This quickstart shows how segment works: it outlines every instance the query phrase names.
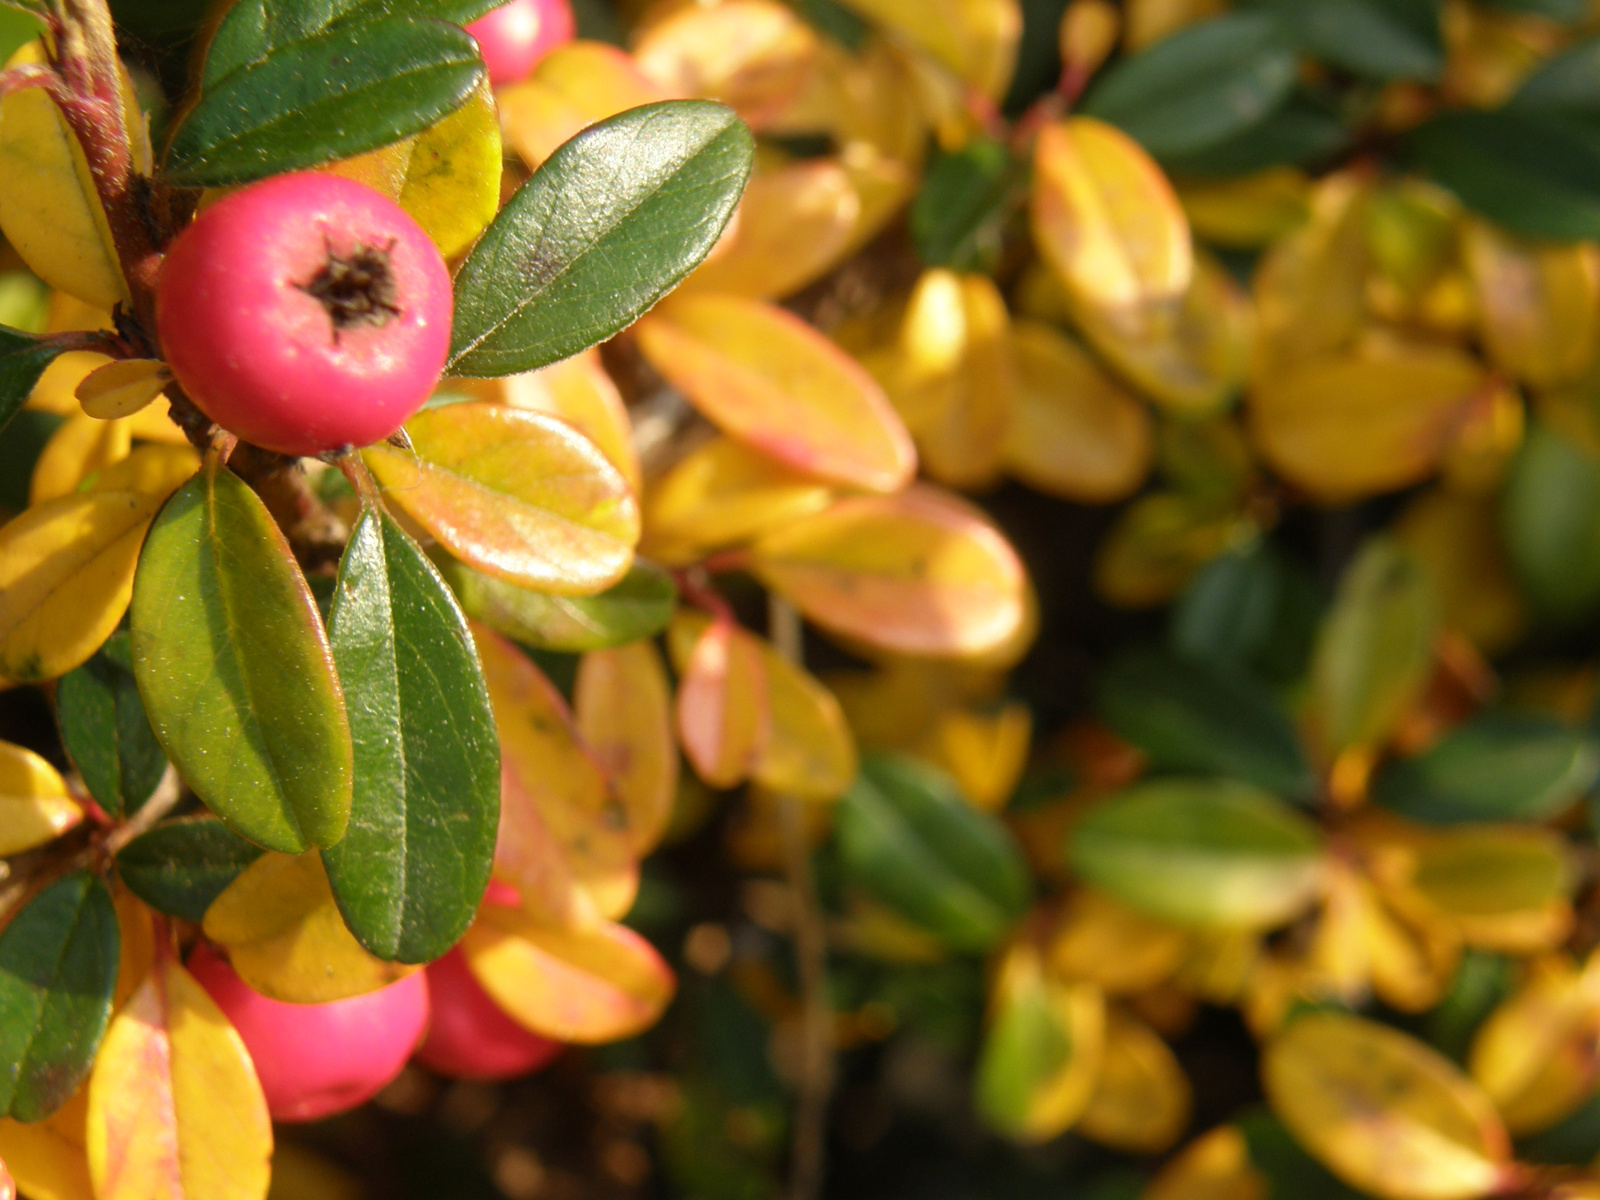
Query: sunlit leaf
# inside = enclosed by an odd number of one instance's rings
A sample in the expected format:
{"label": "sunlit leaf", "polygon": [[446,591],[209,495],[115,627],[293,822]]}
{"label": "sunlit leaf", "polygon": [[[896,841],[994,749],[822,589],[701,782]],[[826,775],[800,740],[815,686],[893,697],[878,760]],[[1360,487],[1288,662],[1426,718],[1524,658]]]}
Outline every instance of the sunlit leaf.
{"label": "sunlit leaf", "polygon": [[[77,398],[77,389],[90,375],[115,361],[95,351],[72,351],[55,358],[38,379],[28,397],[27,406],[31,410],[53,413],[63,417],[82,415],[82,404]],[[169,404],[157,401],[122,419],[135,440],[152,441],[189,449],[189,443],[185,434],[169,417]],[[68,322],[74,326],[84,324],[96,325],[100,324],[98,316]]]}
{"label": "sunlit leaf", "polygon": [[492,404],[472,403],[421,411],[405,425],[414,453],[383,444],[366,448],[362,455],[393,503],[467,564],[513,584],[564,594],[589,594],[606,588],[626,572],[639,531],[638,507],[624,479],[593,444],[565,422],[543,415]]}
{"label": "sunlit leaf", "polygon": [[865,0],[846,0],[849,6],[915,44],[984,95],[999,99],[1011,79],[1022,29],[1022,10],[1015,0]]}
{"label": "sunlit leaf", "polygon": [[1251,1164],[1249,1147],[1237,1127],[1226,1125],[1217,1128],[1195,1141],[1164,1167],[1141,1196],[1141,1200],[1259,1200],[1268,1195],[1269,1182]]}
{"label": "sunlit leaf", "polygon": [[131,449],[131,430],[126,422],[96,420],[81,413],[68,418],[46,444],[35,466],[29,489],[29,505],[36,506],[77,491],[85,480],[128,455]]}
{"label": "sunlit leaf", "polygon": [[88,1088],[84,1085],[52,1116],[40,1122],[27,1124],[11,1120],[0,1120],[0,1155],[23,1195],[40,1200],[95,1200],[85,1145]]}
{"label": "sunlit leaf", "polygon": [[1061,977],[1088,980],[1112,995],[1148,990],[1173,975],[1189,948],[1188,934],[1169,923],[1157,921],[1090,888],[1073,891],[1050,935],[1046,949],[1050,971]]}
{"label": "sunlit leaf", "polygon": [[148,1200],[153,1197],[207,1196],[222,1200],[262,1200],[267,1191],[273,1138],[266,1104],[245,1044],[201,986],[170,956],[159,962],[113,1021],[89,1086],[87,1147],[96,1200]]}
{"label": "sunlit leaf", "polygon": [[650,642],[643,640],[615,648],[596,650],[584,655],[579,664],[574,689],[575,724],[581,737],[608,776],[620,802],[625,806],[635,855],[644,856],[658,844],[671,817],[679,779],[679,762],[672,716],[671,691],[659,653]]}
{"label": "sunlit leaf", "polygon": [[1137,1154],[1160,1153],[1170,1148],[1183,1133],[1191,1115],[1192,1097],[1189,1082],[1169,1047],[1148,1025],[1114,1008],[1107,1014],[1100,1068],[1091,1098],[1077,1125],[1084,1136],[1120,1151]]}
{"label": "sunlit leaf", "polygon": [[0,741],[0,856],[8,856],[46,844],[83,820],[83,810],[71,795],[64,780],[48,762],[21,746]]}
{"label": "sunlit leaf", "polygon": [[1496,364],[1536,387],[1547,387],[1577,378],[1593,361],[1600,344],[1600,264],[1594,244],[1542,245],[1515,240],[1482,221],[1467,223],[1463,243],[1465,261],[1475,285],[1479,321],[1486,346]]}
{"label": "sunlit leaf", "polygon": [[378,959],[361,946],[345,925],[317,852],[292,856],[269,852],[244,869],[217,897],[205,912],[203,928],[208,939],[227,949],[233,969],[254,990],[273,999],[300,1004],[324,1003],[372,992],[407,974],[410,968]]}
{"label": "sunlit leaf", "polygon": [[729,788],[748,779],[767,750],[772,734],[772,715],[767,663],[756,640],[742,633],[731,619],[720,617],[707,623],[696,621],[690,613],[680,612],[668,630],[680,681],[676,699],[676,726],[685,754],[698,775],[713,787]]}
{"label": "sunlit leaf", "polygon": [[598,351],[589,350],[541,369],[501,380],[497,383],[502,401],[512,407],[545,413],[569,423],[594,442],[627,481],[636,495],[641,491],[640,464],[632,440],[632,425],[618,389],[602,364]]}
{"label": "sunlit leaf", "polygon": [[1575,883],[1566,842],[1548,829],[1524,826],[1484,825],[1463,827],[1434,835],[1418,849],[1401,899],[1420,900],[1423,918],[1453,926],[1469,944],[1514,953],[1529,953],[1553,947],[1566,937],[1574,918],[1569,900]]}
{"label": "sunlit leaf", "polygon": [[654,635],[665,627],[675,607],[677,592],[670,575],[652,564],[636,558],[627,575],[607,589],[592,596],[564,596],[518,587],[451,560],[437,563],[468,616],[517,641],[534,648],[573,653],[599,649]]}
{"label": "sunlit leaf", "polygon": [[665,100],[669,96],[640,72],[632,57],[616,47],[596,41],[578,40],[556,48],[541,60],[531,79],[502,89],[496,99],[507,141],[531,168],[539,166],[562,144],[586,127],[628,109]]}

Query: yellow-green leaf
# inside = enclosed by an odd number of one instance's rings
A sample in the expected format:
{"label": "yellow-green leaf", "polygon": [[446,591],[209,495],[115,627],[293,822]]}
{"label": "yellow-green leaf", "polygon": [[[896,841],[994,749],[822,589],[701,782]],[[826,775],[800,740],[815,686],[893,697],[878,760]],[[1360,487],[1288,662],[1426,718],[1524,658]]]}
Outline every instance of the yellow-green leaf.
{"label": "yellow-green leaf", "polygon": [[32,751],[6,742],[0,742],[0,857],[12,855],[47,843],[83,820],[83,810],[71,796],[65,782],[52,766]]}
{"label": "yellow-green leaf", "polygon": [[498,213],[502,156],[500,125],[489,83],[485,77],[460,107],[414,140],[398,199],[401,206],[417,221],[447,259],[463,254]]}

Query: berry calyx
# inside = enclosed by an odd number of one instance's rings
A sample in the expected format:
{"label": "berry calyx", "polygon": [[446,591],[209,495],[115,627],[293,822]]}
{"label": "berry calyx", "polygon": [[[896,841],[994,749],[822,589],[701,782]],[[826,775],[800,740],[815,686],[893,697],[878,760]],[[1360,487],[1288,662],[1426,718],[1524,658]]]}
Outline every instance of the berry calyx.
{"label": "berry calyx", "polygon": [[428,987],[420,971],[376,991],[331,1003],[303,1005],[276,1001],[252,990],[214,949],[201,942],[190,955],[186,966],[236,1028],[251,1056],[272,1117],[281,1121],[314,1121],[356,1107],[368,1100],[398,1075],[423,1034],[429,1020]]}
{"label": "berry calyx", "polygon": [[488,71],[491,86],[497,87],[521,81],[531,73],[540,60],[554,48],[571,40],[575,32],[575,24],[569,0],[510,0],[465,27],[477,41]]}
{"label": "berry calyx", "polygon": [[414,1056],[420,1063],[447,1077],[481,1081],[503,1080],[521,1076],[542,1068],[561,1051],[563,1044],[530,1032],[503,1011],[475,979],[459,946],[425,968],[430,1001],[431,1019],[427,1037]]}
{"label": "berry calyx", "polygon": [[157,327],[163,353],[185,392],[209,418],[247,442],[290,456],[311,455],[379,442],[394,433],[430,395],[448,356],[452,302],[450,277],[436,246],[406,212],[387,197],[354,181],[323,173],[303,172],[258,182],[212,204],[174,241],[162,265],[157,286]]}

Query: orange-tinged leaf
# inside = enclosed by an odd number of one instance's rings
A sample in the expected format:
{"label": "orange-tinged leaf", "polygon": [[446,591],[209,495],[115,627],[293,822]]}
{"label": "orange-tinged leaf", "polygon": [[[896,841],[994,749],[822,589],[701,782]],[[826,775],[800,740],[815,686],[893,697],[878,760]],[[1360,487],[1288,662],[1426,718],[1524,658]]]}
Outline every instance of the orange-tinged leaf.
{"label": "orange-tinged leaf", "polygon": [[669,641],[680,677],[676,703],[676,724],[683,750],[699,776],[712,787],[730,788],[750,777],[768,747],[772,728],[767,665],[754,639],[742,635],[731,619],[717,618],[696,632],[694,615],[680,611],[669,628]]}
{"label": "orange-tinged leaf", "polygon": [[504,403],[516,408],[545,413],[570,424],[596,445],[627,482],[636,496],[642,488],[638,456],[633,446],[631,425],[619,391],[601,362],[598,350],[591,349],[536,371],[496,381]]}
{"label": "orange-tinged leaf", "polygon": [[559,594],[593,594],[616,582],[628,569],[639,534],[639,509],[625,479],[591,441],[561,419],[495,404],[468,402],[420,412],[405,425],[415,453],[384,444],[368,447],[361,454],[392,502],[463,562],[507,582]]}
{"label": "orange-tinged leaf", "polygon": [[643,551],[668,565],[693,562],[712,550],[748,540],[789,521],[824,510],[834,499],[834,490],[812,476],[796,471],[741,443],[718,436],[688,454],[653,484],[645,499]]}
{"label": "orange-tinged leaf", "polygon": [[819,333],[789,313],[765,303],[729,296],[690,295],[670,300],[635,326],[640,348],[655,367],[709,419],[729,434],[794,468],[837,483],[888,493],[904,485],[915,471],[915,454],[909,437],[880,388],[856,362]]}
{"label": "orange-tinged leaf", "polygon": [[1188,1080],[1165,1041],[1143,1022],[1114,1009],[1107,1014],[1099,1075],[1091,1098],[1078,1123],[1079,1130],[1090,1139],[1128,1154],[1155,1154],[1170,1148],[1185,1131],[1192,1108],[1192,1094]]}
{"label": "orange-tinged leaf", "polygon": [[204,915],[205,936],[227,949],[235,972],[258,993],[289,1003],[323,1003],[372,992],[408,974],[413,968],[379,960],[364,949],[347,928],[335,901],[318,851],[293,856],[269,851],[247,868],[217,898]]}
{"label": "orange-tinged leaf", "polygon": [[120,937],[119,965],[113,999],[113,1011],[119,1009],[153,969],[156,956],[156,939],[153,915],[150,909],[124,886],[116,888],[113,899]]}
{"label": "orange-tinged leaf", "polygon": [[71,796],[63,779],[50,764],[33,752],[10,743],[0,742],[0,857],[12,855],[47,843],[82,821],[84,811]]}
{"label": "orange-tinged leaf", "polygon": [[1116,128],[1092,118],[1076,117],[1045,126],[1035,148],[1031,211],[1035,242],[1076,302],[1095,309],[1117,310],[1180,297],[1188,287],[1193,269],[1193,255],[1187,219],[1163,173],[1137,143]]}
{"label": "orange-tinged leaf", "polygon": [[884,649],[923,655],[977,655],[1004,644],[1024,621],[1026,582],[1022,565],[1002,535],[976,510],[948,495],[920,485],[893,496],[847,497],[823,512],[764,535],[751,549],[751,568],[764,583],[793,602],[809,619],[835,632]]}
{"label": "orange-tinged leaf", "polygon": [[1590,1097],[1600,1076],[1600,965],[1592,962],[1580,970],[1564,957],[1535,962],[1524,985],[1489,1015],[1476,1032],[1468,1059],[1470,1072],[1494,1101],[1512,1133],[1521,1136],[1551,1127]]}
{"label": "orange-tinged leaf", "polygon": [[[917,185],[912,173],[925,156],[929,123],[921,105],[907,100],[916,93],[917,83],[909,55],[885,38],[872,35],[858,53],[853,54],[829,37],[821,40],[814,69],[806,87],[788,109],[768,125],[766,133],[825,134],[843,148],[843,164],[862,191],[861,172],[869,171],[869,164],[893,163],[904,170],[902,198],[907,198]],[[863,193],[863,224],[886,215]],[[858,229],[854,242],[858,245],[870,234]]]}
{"label": "orange-tinged leaf", "polygon": [[573,690],[577,731],[611,781],[619,800],[627,810],[634,855],[643,856],[655,848],[668,827],[676,795],[680,768],[673,724],[671,689],[658,651],[649,640],[591,652],[581,658]]}
{"label": "orange-tinged leaf", "polygon": [[923,746],[929,758],[949,771],[955,778],[964,796],[976,807],[985,811],[998,811],[1010,799],[1026,767],[1031,744],[1032,720],[1028,707],[1022,704],[1005,704],[993,713],[957,709],[941,714]]}
{"label": "orange-tinged leaf", "polygon": [[40,1122],[27,1124],[8,1119],[0,1121],[0,1155],[22,1193],[30,1200],[95,1200],[85,1145],[89,1087],[85,1085],[51,1116]]}
{"label": "orange-tinged leaf", "polygon": [[1483,222],[1472,219],[1465,226],[1462,253],[1473,282],[1481,334],[1494,363],[1535,387],[1545,388],[1578,378],[1591,365],[1600,346],[1600,247],[1590,243],[1532,245],[1512,237]]}
{"label": "orange-tinged leaf", "polygon": [[600,763],[580,739],[573,718],[559,692],[519,648],[498,635],[476,626],[474,632],[496,719],[501,747],[501,816],[495,856],[495,876],[517,885],[529,914],[550,925],[592,924],[600,918],[619,918],[631,906],[639,882],[630,808],[612,792]]}
{"label": "orange-tinged leaf", "polygon": [[[405,183],[406,171],[418,138],[410,137],[349,158],[334,161],[316,169],[321,172],[358,182],[381,193],[391,200],[398,200]],[[215,194],[237,189],[209,189],[203,194],[199,208],[205,209]]]}
{"label": "orange-tinged leaf", "polygon": [[1186,932],[1125,906],[1092,889],[1079,889],[1070,896],[1046,949],[1048,969],[1063,977],[1093,982],[1110,994],[1125,994],[1146,990],[1170,978],[1176,972],[1190,944]]}
{"label": "orange-tinged leaf", "polygon": [[1345,1013],[1316,1012],[1295,1019],[1265,1049],[1262,1070],[1266,1092],[1276,1114],[1308,1151],[1349,1184],[1386,1200],[1468,1200],[1493,1193],[1510,1178],[1508,1135],[1486,1094],[1447,1059],[1423,1043],[1396,1029]]}
{"label": "orange-tinged leaf", "polygon": [[1107,503],[1130,496],[1145,481],[1154,453],[1153,427],[1148,411],[1135,397],[1109,376],[1082,349],[1050,327],[1036,322],[1017,322],[1012,329],[1012,347],[1018,377],[1013,414],[1003,445],[1006,469],[1035,489],[1083,503]]}
{"label": "orange-tinged leaf", "polygon": [[[46,369],[30,394],[27,405],[30,410],[49,412],[68,418],[82,414],[82,406],[76,395],[78,387],[95,371],[114,362],[106,356],[93,351],[72,351],[58,357]],[[134,439],[186,446],[188,441],[182,430],[170,420],[166,403],[157,403],[146,406],[125,419]],[[86,323],[80,320],[71,320],[73,326]]]}
{"label": "orange-tinged leaf", "polygon": [[544,927],[511,910],[486,908],[460,943],[475,978],[505,1011],[526,1028],[554,1040],[582,1044],[599,1044],[631,1037],[653,1025],[673,996],[676,984],[672,971],[643,937],[622,925],[609,924],[573,929]]}
{"label": "orange-tinged leaf", "polygon": [[1022,12],[1016,0],[850,0],[848,5],[926,52],[970,86],[996,101],[1004,94],[1014,69],[1022,26]]}
{"label": "orange-tinged leaf", "polygon": [[1217,1128],[1194,1142],[1160,1172],[1141,1196],[1141,1200],[1268,1200],[1271,1188],[1270,1181],[1252,1166],[1247,1142],[1239,1130],[1231,1125]]}
{"label": "orange-tinged leaf", "polygon": [[163,389],[172,380],[163,362],[150,359],[131,359],[108,363],[95,369],[79,383],[75,393],[86,415],[104,421],[112,421],[135,414],[160,397]]}
{"label": "orange-tinged leaf", "polygon": [[79,413],[68,418],[52,435],[36,462],[30,485],[29,504],[34,506],[75,492],[88,477],[127,456],[131,449],[131,430],[127,422],[98,420]]}
{"label": "orange-tinged leaf", "polygon": [[269,1184],[272,1132],[265,1099],[244,1043],[203,988],[170,957],[156,967],[113,1020],[97,1058],[88,1091],[87,1147],[96,1200],[264,1200]]}
{"label": "orange-tinged leaf", "polygon": [[702,265],[680,287],[680,291],[728,294],[756,299],[775,299],[787,296],[826,273],[848,253],[864,204],[848,170],[837,161],[817,158],[754,174],[741,200],[726,248]]}
{"label": "orange-tinged leaf", "polygon": [[616,47],[593,41],[573,41],[550,52],[541,61],[530,79],[500,90],[496,99],[506,140],[531,168],[541,165],[555,149],[589,125],[629,109],[672,97],[640,71],[630,56]]}
{"label": "orange-tinged leaf", "polygon": [[1263,379],[1253,391],[1249,410],[1255,443],[1274,469],[1325,503],[1340,503],[1414,484],[1432,472],[1470,409],[1488,399],[1485,373],[1473,359],[1451,347],[1412,345],[1365,357],[1351,355],[1307,363]]}
{"label": "orange-tinged leaf", "polygon": [[640,71],[669,94],[702,97],[726,103],[756,130],[787,106],[806,84],[817,53],[817,35],[792,9],[773,0],[728,0],[713,6],[687,5],[648,25],[634,41],[633,58]]}

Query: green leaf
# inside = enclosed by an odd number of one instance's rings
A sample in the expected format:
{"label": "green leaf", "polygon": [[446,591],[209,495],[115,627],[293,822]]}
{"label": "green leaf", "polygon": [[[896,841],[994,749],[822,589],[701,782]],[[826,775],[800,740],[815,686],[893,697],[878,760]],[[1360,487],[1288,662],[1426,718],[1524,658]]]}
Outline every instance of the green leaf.
{"label": "green leaf", "polygon": [[992,946],[1027,907],[1032,889],[1021,853],[1002,823],[966,804],[952,780],[939,771],[910,758],[878,754],[863,761],[860,778],[836,808],[836,834],[846,878],[955,949],[978,951]]}
{"label": "green leaf", "polygon": [[1226,780],[1168,780],[1142,782],[1105,800],[1083,817],[1069,838],[1069,863],[1083,878],[1132,907],[1175,923],[1204,927],[1266,928],[1291,918],[1312,900],[1319,880],[1321,841],[1316,827],[1271,796],[1247,784]]}
{"label": "green leaf", "polygon": [[0,429],[4,428],[21,409],[38,380],[50,363],[61,353],[60,349],[45,340],[0,324]]}
{"label": "green leaf", "polygon": [[38,38],[44,29],[42,23],[28,14],[0,4],[0,63],[7,61],[15,51],[25,44]]}
{"label": "green leaf", "polygon": [[1501,523],[1507,551],[1521,588],[1544,617],[1563,626],[1577,623],[1600,608],[1600,459],[1555,426],[1534,420],[1513,463],[1502,494]]}
{"label": "green leaf", "polygon": [[1551,718],[1533,714],[1493,712],[1480,715],[1452,730],[1422,755],[1389,763],[1373,781],[1372,796],[1378,804],[1415,820],[1437,823],[1480,821],[1544,821],[1571,806],[1595,781],[1600,765],[1600,739]]}
{"label": "green leaf", "polygon": [[199,798],[241,836],[288,854],[334,844],[342,836],[350,810],[352,751],[344,701],[318,611],[288,544],[259,497],[237,477],[212,461],[168,502],[149,532],[135,577],[130,620],[135,674],[150,722],[169,758]]}
{"label": "green leaf", "polygon": [[132,671],[128,634],[120,632],[86,664],[63,677],[56,688],[57,716],[63,745],[95,801],[112,817],[123,817],[137,810],[152,794],[162,777],[168,762],[148,722]]}
{"label": "green leaf", "polygon": [[1105,71],[1088,96],[1082,111],[1121,127],[1156,157],[1192,154],[1214,147],[1260,122],[1289,98],[1297,76],[1297,56],[1280,22],[1266,13],[1230,14],[1193,24]]}
{"label": "green leaf", "polygon": [[1229,138],[1195,153],[1163,155],[1162,162],[1172,173],[1209,178],[1232,178],[1280,165],[1305,166],[1333,156],[1349,140],[1350,134],[1337,115],[1303,97],[1292,97],[1286,104]]}
{"label": "green leaf", "polygon": [[910,232],[919,255],[926,265],[964,271],[992,271],[998,264],[1004,227],[1017,208],[1027,175],[1026,166],[998,141],[981,137],[972,139],[958,151],[938,155],[931,164],[909,215]]}
{"label": "green leaf", "polygon": [[335,26],[311,37],[273,48],[266,58],[231,71],[207,90],[174,130],[164,163],[165,178],[178,186],[199,187],[238,184],[347,157],[390,144],[433,125],[464,102],[485,72],[475,41],[460,28],[437,21],[403,17]]}
{"label": "green leaf", "polygon": [[342,561],[329,624],[333,652],[344,687],[361,701],[349,708],[356,770],[350,822],[344,839],[322,853],[334,894],[350,930],[370,952],[387,960],[421,964],[443,955],[468,928],[489,881],[499,819],[500,760],[495,721],[472,636],[448,586],[417,546],[388,515],[369,508],[355,527]]}
{"label": "green leaf", "polygon": [[1263,7],[1278,15],[1303,50],[1311,56],[1359,75],[1379,80],[1406,79],[1434,82],[1442,75],[1444,60],[1438,0],[1269,0]]}
{"label": "green leaf", "polygon": [[1098,692],[1098,710],[1113,730],[1145,752],[1156,769],[1232,776],[1294,800],[1309,801],[1318,782],[1287,712],[1267,689],[1243,676],[1146,649],[1124,654],[1109,668]]}
{"label": "green leaf", "polygon": [[1172,609],[1168,636],[1172,648],[1185,658],[1237,670],[1244,668],[1276,682],[1301,678],[1309,654],[1319,612],[1316,584],[1307,573],[1260,541],[1248,547],[1219,554],[1191,581]]}
{"label": "green leaf", "polygon": [[615,334],[642,315],[704,259],[720,237],[746,184],[753,156],[752,134],[729,108],[708,101],[671,101],[639,107],[585,129],[559,148],[506,205],[457,273],[450,375],[494,377],[523,372],[566,358]]}
{"label": "green leaf", "polygon": [[1547,60],[1524,81],[1505,107],[1510,110],[1559,116],[1600,123],[1600,37],[1590,37],[1573,44]]}
{"label": "green leaf", "polygon": [[437,565],[470,617],[531,648],[568,653],[580,653],[629,643],[664,631],[676,607],[677,590],[668,571],[636,557],[628,574],[611,588],[592,596],[563,596],[515,586],[445,556]]}
{"label": "green leaf", "polygon": [[[1079,997],[1074,997],[1061,980],[1048,978],[1034,960],[1005,961],[994,984],[989,1023],[980,1049],[973,1080],[973,1105],[986,1124],[1001,1134],[1023,1143],[1049,1140],[1078,1117],[1091,1098],[1102,1051],[1103,1009],[1098,993],[1078,984]],[[1086,1004],[1081,997],[1085,992],[1094,998]]]}
{"label": "green leaf", "polygon": [[1319,631],[1311,678],[1312,700],[1318,729],[1328,749],[1335,754],[1356,746],[1375,746],[1384,741],[1425,683],[1431,667],[1436,618],[1433,588],[1422,565],[1394,540],[1381,536],[1370,539],[1343,577],[1335,601]]}
{"label": "green leaf", "polygon": [[45,888],[13,919],[0,936],[0,1114],[27,1122],[42,1120],[64,1104],[87,1076],[109,1020],[120,955],[120,935],[111,898],[103,883],[89,871],[76,871]]}
{"label": "green leaf", "polygon": [[156,910],[199,924],[213,901],[250,865],[265,852],[261,848],[239,837],[213,816],[200,816],[167,822],[130,841],[115,857],[118,873],[131,892]]}
{"label": "green leaf", "polygon": [[1441,113],[1413,132],[1410,145],[1423,167],[1471,208],[1512,232],[1529,237],[1564,241],[1600,238],[1600,140],[1579,126],[1538,111],[1508,108],[1491,111],[1464,110]]}

